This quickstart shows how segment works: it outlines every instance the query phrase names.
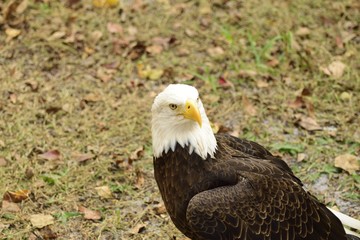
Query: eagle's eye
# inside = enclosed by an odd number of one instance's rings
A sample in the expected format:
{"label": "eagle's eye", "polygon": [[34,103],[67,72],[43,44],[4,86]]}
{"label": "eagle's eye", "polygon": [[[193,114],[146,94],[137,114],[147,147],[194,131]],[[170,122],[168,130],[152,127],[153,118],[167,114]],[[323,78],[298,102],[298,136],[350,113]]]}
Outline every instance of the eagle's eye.
{"label": "eagle's eye", "polygon": [[169,104],[170,109],[173,110],[177,109],[177,105],[175,104]]}

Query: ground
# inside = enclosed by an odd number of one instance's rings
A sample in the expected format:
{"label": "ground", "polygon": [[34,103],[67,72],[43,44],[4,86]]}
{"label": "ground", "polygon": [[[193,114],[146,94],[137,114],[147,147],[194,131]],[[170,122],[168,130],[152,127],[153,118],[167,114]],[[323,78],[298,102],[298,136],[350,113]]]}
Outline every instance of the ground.
{"label": "ground", "polygon": [[3,197],[0,215],[0,239],[186,239],[173,225],[166,213],[153,176],[151,138],[151,106],[154,96],[170,83],[179,82],[191,84],[197,87],[215,131],[221,131],[259,142],[286,161],[312,194],[326,204],[359,219],[360,211],[359,171],[360,137],[360,103],[359,2],[355,0],[327,1],[316,0],[278,1],[263,0],[235,1],[220,0],[178,1],[122,1],[114,7],[97,7],[89,0],[52,1],[48,0],[5,0],[0,3],[0,193]]}

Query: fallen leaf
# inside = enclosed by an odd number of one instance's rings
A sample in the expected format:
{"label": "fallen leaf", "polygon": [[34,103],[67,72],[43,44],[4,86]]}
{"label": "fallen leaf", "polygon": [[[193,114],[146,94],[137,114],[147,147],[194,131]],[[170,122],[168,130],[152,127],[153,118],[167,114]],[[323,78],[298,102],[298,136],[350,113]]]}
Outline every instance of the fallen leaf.
{"label": "fallen leaf", "polygon": [[137,71],[140,78],[148,79],[152,80],[156,80],[160,79],[164,72],[163,70],[159,69],[151,68],[149,65],[145,66],[143,64],[139,63],[138,65],[137,63]]}
{"label": "fallen leaf", "polygon": [[302,96],[297,96],[296,99],[288,104],[290,108],[294,108],[295,109],[301,108],[305,106],[305,102]]}
{"label": "fallen leaf", "polygon": [[350,93],[346,92],[342,92],[340,96],[340,97],[343,101],[347,101],[351,99],[352,97],[352,95]]}
{"label": "fallen leaf", "polygon": [[144,146],[142,146],[138,148],[133,152],[131,153],[130,158],[132,160],[137,160],[143,156],[144,156]]}
{"label": "fallen leaf", "polygon": [[301,36],[305,36],[310,34],[311,32],[309,28],[304,27],[300,27],[295,33],[296,35]]}
{"label": "fallen leaf", "polygon": [[127,29],[128,34],[131,36],[136,36],[138,32],[138,29],[134,26],[129,26]]}
{"label": "fallen leaf", "polygon": [[[42,238],[43,239],[47,240],[54,239],[58,238],[58,235],[51,230],[50,226],[46,226],[43,228],[39,230],[41,231],[39,231]],[[34,238],[37,239],[39,238]]]}
{"label": "fallen leaf", "polygon": [[348,172],[352,174],[353,173],[360,170],[360,167],[359,158],[351,154],[347,154],[340,155],[335,158],[335,164],[334,162],[335,167],[337,167],[347,171]]}
{"label": "fallen leaf", "polygon": [[38,89],[38,82],[37,82],[33,80],[27,80],[25,83],[26,85],[30,87],[32,91],[37,91]]}
{"label": "fallen leaf", "polygon": [[97,102],[102,100],[102,97],[98,94],[92,93],[87,94],[86,96],[84,96],[83,100],[86,102]]}
{"label": "fallen leaf", "polygon": [[102,37],[103,35],[102,31],[98,30],[93,31],[90,35],[90,38],[89,38],[92,44],[97,44]]}
{"label": "fallen leaf", "polygon": [[146,47],[144,43],[140,42],[136,42],[135,45],[132,45],[131,50],[127,53],[127,57],[131,59],[132,60],[136,60],[140,58],[146,51]]}
{"label": "fallen leaf", "polygon": [[53,41],[58,40],[64,37],[65,35],[66,37],[66,32],[62,31],[58,31],[54,32],[51,36],[47,38],[47,41]]}
{"label": "fallen leaf", "polygon": [[339,61],[335,61],[326,67],[321,67],[320,70],[322,70],[326,75],[331,76],[337,79],[343,76],[344,71],[346,67],[347,66],[343,63]]}
{"label": "fallen leaf", "polygon": [[102,8],[111,7],[115,7],[119,4],[119,0],[93,0],[93,4],[95,7]]}
{"label": "fallen leaf", "polygon": [[144,178],[144,174],[140,169],[136,169],[136,181],[134,185],[135,187],[139,189],[142,188],[145,182]]}
{"label": "fallen leaf", "polygon": [[301,162],[307,158],[307,154],[303,153],[299,153],[297,156],[297,162]]}
{"label": "fallen leaf", "polygon": [[273,58],[267,62],[267,65],[271,67],[275,67],[279,65],[280,61],[275,58]]}
{"label": "fallen leaf", "polygon": [[146,225],[143,223],[139,223],[133,227],[129,232],[129,233],[134,235],[142,232],[146,229]]}
{"label": "fallen leaf", "polygon": [[4,157],[0,157],[0,167],[6,166],[7,164],[7,163]]}
{"label": "fallen leaf", "polygon": [[242,104],[246,113],[251,116],[255,116],[257,113],[257,111],[253,104],[251,103],[247,97],[248,96],[243,95],[242,98]]}
{"label": "fallen leaf", "polygon": [[112,78],[113,80],[113,75],[115,71],[112,69],[98,68],[96,75],[96,77],[100,79],[102,82],[106,83],[110,81]]}
{"label": "fallen leaf", "polygon": [[54,217],[50,215],[40,214],[33,214],[35,215],[30,215],[30,220],[33,226],[33,227],[38,228],[42,228],[49,225],[54,224]]}
{"label": "fallen leaf", "polygon": [[96,211],[88,209],[82,206],[78,206],[78,211],[84,214],[84,218],[88,220],[99,220],[101,219],[101,215],[100,211]]}
{"label": "fallen leaf", "polygon": [[60,152],[57,150],[51,150],[49,151],[48,151],[42,154],[39,154],[38,157],[39,157],[46,160],[58,160],[60,157]]}
{"label": "fallen leaf", "polygon": [[319,125],[314,118],[303,116],[300,119],[299,125],[303,128],[309,131],[311,131],[322,130],[322,129]]}
{"label": "fallen leaf", "polygon": [[20,35],[21,34],[21,30],[13,28],[7,28],[6,27],[5,32],[7,36],[7,40],[5,41],[9,41],[14,38]]}
{"label": "fallen leaf", "polygon": [[72,156],[74,159],[75,160],[78,162],[83,162],[91,159],[95,157],[95,155],[87,153],[83,154],[79,153],[74,153]]}
{"label": "fallen leaf", "polygon": [[2,211],[7,212],[20,212],[21,210],[20,208],[16,203],[7,201],[5,200],[3,200],[2,203]]}
{"label": "fallen leaf", "polygon": [[265,88],[269,87],[269,83],[260,79],[255,81],[257,82],[256,83],[257,87],[261,88]]}
{"label": "fallen leaf", "polygon": [[147,52],[154,55],[159,54],[163,51],[163,47],[160,45],[152,45],[147,47],[146,48],[146,52]]}
{"label": "fallen leaf", "polygon": [[210,0],[200,0],[199,3],[199,14],[201,15],[210,14],[212,12],[211,5],[209,1]]}
{"label": "fallen leaf", "polygon": [[162,203],[160,203],[156,205],[153,209],[156,215],[166,214],[164,213],[166,213],[166,209],[164,204]]}
{"label": "fallen leaf", "polygon": [[21,14],[27,9],[28,5],[28,0],[23,0],[18,6],[17,5],[16,12],[19,16]]}
{"label": "fallen leaf", "polygon": [[34,176],[34,172],[32,168],[28,167],[27,169],[26,167],[25,173],[25,177],[26,179],[30,179]]}
{"label": "fallen leaf", "polygon": [[102,186],[98,187],[95,187],[95,191],[96,190],[98,195],[103,198],[106,199],[112,198],[113,196],[111,191],[109,187],[107,186]]}
{"label": "fallen leaf", "polygon": [[218,82],[219,86],[221,86],[223,88],[232,88],[234,87],[233,83],[225,78],[226,77],[221,76],[218,78]]}
{"label": "fallen leaf", "polygon": [[207,52],[211,57],[217,57],[223,55],[225,53],[223,49],[219,46],[215,47],[209,48],[208,47]]}
{"label": "fallen leaf", "polygon": [[17,95],[14,93],[10,93],[9,98],[11,103],[15,104],[16,102],[17,104],[18,99]]}
{"label": "fallen leaf", "polygon": [[120,24],[116,23],[109,22],[108,24],[107,22],[107,30],[111,33],[116,33],[123,34],[123,28]]}
{"label": "fallen leaf", "polygon": [[3,198],[3,200],[11,202],[18,203],[29,198],[30,192],[29,190],[20,190],[15,192],[9,191],[5,192]]}

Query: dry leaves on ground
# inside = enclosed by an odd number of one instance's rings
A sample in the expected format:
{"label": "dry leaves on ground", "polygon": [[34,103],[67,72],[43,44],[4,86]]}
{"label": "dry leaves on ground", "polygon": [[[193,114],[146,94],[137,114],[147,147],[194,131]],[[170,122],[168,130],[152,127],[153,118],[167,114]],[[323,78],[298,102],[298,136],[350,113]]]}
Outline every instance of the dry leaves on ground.
{"label": "dry leaves on ground", "polygon": [[35,215],[30,215],[30,220],[33,227],[38,228],[42,228],[49,225],[54,224],[54,217],[50,215],[40,214],[33,214]]}
{"label": "dry leaves on ground", "polygon": [[109,187],[107,186],[98,186],[100,187],[96,187],[95,189],[98,195],[102,198],[106,199],[113,198],[113,195]]}
{"label": "dry leaves on ground", "polygon": [[88,209],[82,206],[78,206],[78,211],[84,214],[84,218],[88,220],[99,220],[101,219],[101,215],[100,211],[96,211]]}
{"label": "dry leaves on ground", "polygon": [[335,167],[337,167],[347,171],[350,173],[353,173],[360,170],[360,167],[359,158],[351,154],[342,154],[344,155],[340,155],[335,158],[335,162],[334,163]]}

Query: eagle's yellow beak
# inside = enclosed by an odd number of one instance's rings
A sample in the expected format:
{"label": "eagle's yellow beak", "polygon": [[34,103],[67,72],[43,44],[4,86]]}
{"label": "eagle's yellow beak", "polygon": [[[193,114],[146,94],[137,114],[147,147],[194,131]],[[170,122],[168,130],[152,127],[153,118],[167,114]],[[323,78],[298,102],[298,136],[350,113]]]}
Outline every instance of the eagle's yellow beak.
{"label": "eagle's yellow beak", "polygon": [[184,117],[184,118],[192,120],[198,123],[201,128],[202,126],[202,119],[198,108],[194,103],[193,101],[187,100],[185,106],[185,108],[182,114]]}

